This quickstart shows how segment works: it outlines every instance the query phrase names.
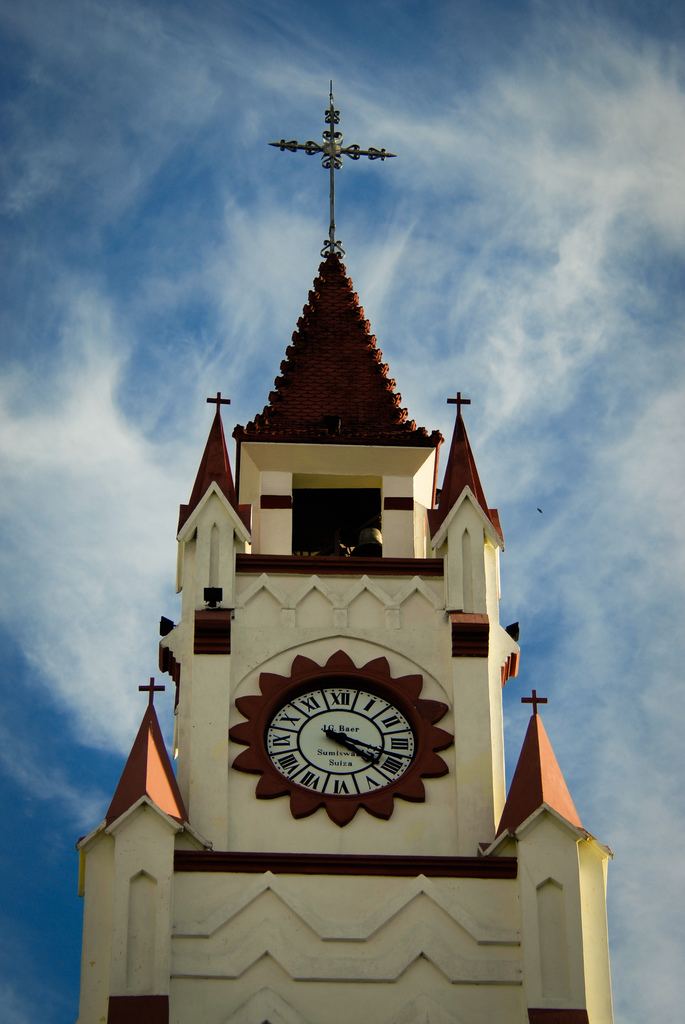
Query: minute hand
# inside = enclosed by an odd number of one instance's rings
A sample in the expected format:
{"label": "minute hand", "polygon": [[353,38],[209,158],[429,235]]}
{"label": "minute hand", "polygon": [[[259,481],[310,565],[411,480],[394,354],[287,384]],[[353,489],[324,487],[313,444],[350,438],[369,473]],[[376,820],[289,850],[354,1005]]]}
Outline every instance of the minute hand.
{"label": "minute hand", "polygon": [[380,746],[369,744],[352,737],[352,741],[356,744],[366,747],[378,752],[379,757],[383,754],[391,754],[394,756],[411,760],[413,755],[409,754],[404,754],[393,750],[389,752],[384,746]]}
{"label": "minute hand", "polygon": [[[376,762],[384,753],[410,760],[411,760],[413,755],[401,753],[396,751],[387,751],[384,746],[374,745],[350,736],[344,733],[340,733],[330,728],[324,730],[327,736],[334,738],[339,738],[344,737],[344,741],[349,741],[346,745],[352,749],[359,746],[367,748],[375,752],[376,756]],[[365,756],[363,751],[358,751],[361,757]]]}

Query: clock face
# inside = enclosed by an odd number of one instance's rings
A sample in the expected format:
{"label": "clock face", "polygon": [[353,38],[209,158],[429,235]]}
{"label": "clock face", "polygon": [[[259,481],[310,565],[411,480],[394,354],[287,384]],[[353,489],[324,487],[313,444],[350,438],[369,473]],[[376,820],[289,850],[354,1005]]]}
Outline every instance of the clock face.
{"label": "clock face", "polygon": [[389,699],[356,685],[345,686],[343,681],[337,681],[306,690],[285,703],[271,718],[266,730],[266,750],[276,770],[290,780],[307,789],[331,795],[368,794],[397,781],[411,766],[416,751],[416,742],[411,725],[401,710]]}
{"label": "clock face", "polygon": [[453,736],[435,725],[447,712],[447,705],[420,697],[423,681],[419,674],[392,677],[387,659],[380,657],[358,668],[346,653],[338,650],[323,666],[301,655],[294,659],[289,677],[263,671],[259,679],[260,694],[237,697],[236,707],[246,720],[232,726],[229,734],[231,741],[248,747],[234,758],[233,769],[260,775],[255,794],[261,800],[289,795],[292,817],[303,818],[322,807],[339,827],[349,823],[360,808],[384,820],[392,815],[395,797],[418,803],[426,799],[423,779],[443,776],[449,769],[437,752],[452,744]]}

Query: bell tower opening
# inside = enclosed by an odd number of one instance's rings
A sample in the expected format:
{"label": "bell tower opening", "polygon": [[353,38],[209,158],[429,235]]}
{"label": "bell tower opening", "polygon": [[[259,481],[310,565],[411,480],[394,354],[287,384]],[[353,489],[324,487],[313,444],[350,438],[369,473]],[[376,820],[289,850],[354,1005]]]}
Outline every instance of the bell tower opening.
{"label": "bell tower opening", "polygon": [[375,477],[351,479],[347,477],[331,476],[295,475],[293,479],[292,530],[294,555],[349,556],[361,548],[360,554],[381,556],[382,552],[381,534],[381,479]]}

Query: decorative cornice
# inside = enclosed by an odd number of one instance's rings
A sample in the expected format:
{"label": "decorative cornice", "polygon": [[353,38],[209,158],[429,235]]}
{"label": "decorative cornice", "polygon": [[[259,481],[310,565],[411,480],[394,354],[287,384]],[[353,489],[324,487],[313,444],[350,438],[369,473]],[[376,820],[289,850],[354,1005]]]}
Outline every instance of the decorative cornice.
{"label": "decorative cornice", "polygon": [[160,642],[159,646],[158,661],[159,670],[170,675],[171,678],[175,684],[175,698],[174,707],[178,707],[180,689],[181,669],[181,664],[175,657],[171,650]]}
{"label": "decorative cornice", "polygon": [[513,678],[518,675],[520,660],[520,654],[517,650],[513,652],[511,652],[501,667],[501,685],[504,686],[509,678]]}
{"label": "decorative cornice", "polygon": [[199,610],[195,612],[194,649],[194,654],[212,654],[225,655],[231,653],[231,620],[232,612],[228,609],[217,609],[215,610]]}
{"label": "decorative cornice", "polygon": [[181,872],[261,873],[269,871],[275,874],[310,874],[412,877],[423,875],[430,877],[461,877],[495,879],[512,879],[517,877],[517,857],[462,857],[403,855],[329,854],[225,851],[198,851],[176,850],[174,857],[174,871]]}
{"label": "decorative cornice", "polygon": [[236,557],[236,569],[237,573],[306,575],[405,576],[417,576],[442,577],[444,573],[443,558],[407,558],[332,557],[288,555],[252,554],[239,554]]}
{"label": "decorative cornice", "polygon": [[489,621],[488,616],[484,614],[457,612],[449,612],[450,616],[452,635],[452,657],[487,657],[489,650]]}

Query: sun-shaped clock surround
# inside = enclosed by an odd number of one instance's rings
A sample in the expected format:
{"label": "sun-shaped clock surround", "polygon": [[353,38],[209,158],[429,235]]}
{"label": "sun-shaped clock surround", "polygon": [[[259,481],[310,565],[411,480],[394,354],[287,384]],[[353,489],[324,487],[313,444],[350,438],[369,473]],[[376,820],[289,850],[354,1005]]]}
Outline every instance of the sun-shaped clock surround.
{"label": "sun-shaped clock surround", "polygon": [[[306,817],[323,806],[331,820],[341,827],[349,823],[361,807],[377,818],[388,819],[393,812],[395,796],[413,802],[425,801],[424,777],[441,777],[449,771],[447,765],[437,752],[453,744],[453,736],[435,725],[449,710],[445,703],[419,698],[424,681],[419,673],[392,678],[387,658],[379,657],[358,668],[344,651],[338,650],[323,666],[300,654],[294,659],[289,677],[263,671],[259,678],[260,695],[238,697],[236,707],[247,720],[232,727],[229,734],[232,741],[246,745],[247,749],[238,754],[233,763],[234,769],[261,775],[256,790],[256,797],[266,799],[289,795],[291,815],[296,819]],[[370,689],[396,706],[410,723],[415,739],[415,753],[409,768],[396,780],[370,793],[356,794],[327,794],[310,790],[281,774],[274,765],[267,751],[265,738],[268,725],[280,708],[298,694],[317,684],[339,683],[344,679],[347,687]]]}

